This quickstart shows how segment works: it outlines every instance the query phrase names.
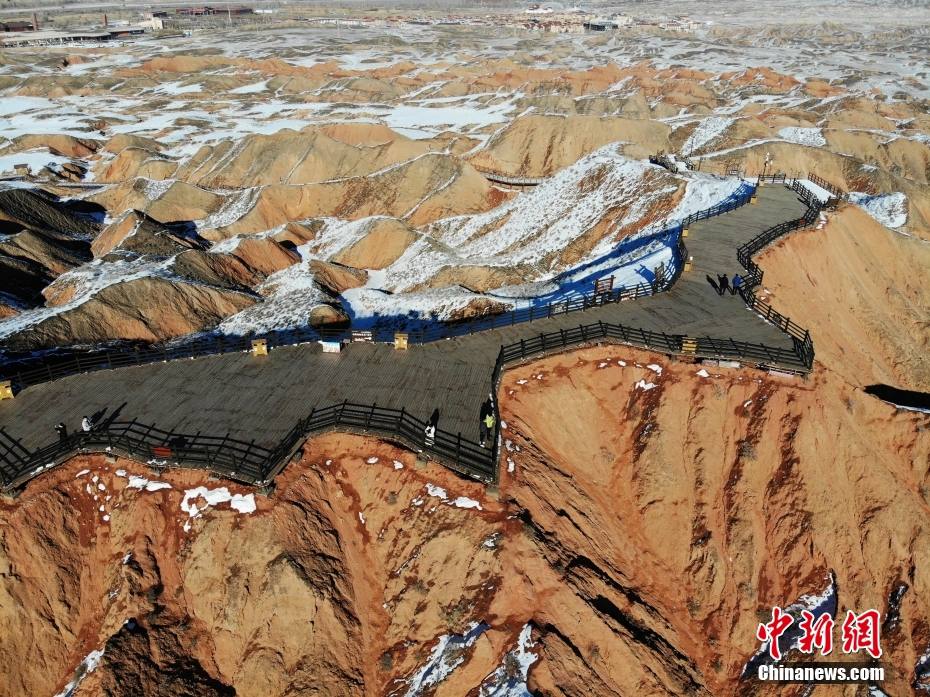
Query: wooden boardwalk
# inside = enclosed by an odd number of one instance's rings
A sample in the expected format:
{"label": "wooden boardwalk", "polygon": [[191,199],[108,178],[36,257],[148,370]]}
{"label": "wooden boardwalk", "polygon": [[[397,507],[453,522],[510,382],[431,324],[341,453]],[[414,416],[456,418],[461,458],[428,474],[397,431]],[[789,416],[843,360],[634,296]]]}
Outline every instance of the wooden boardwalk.
{"label": "wooden boardwalk", "polygon": [[62,420],[73,430],[78,428],[82,417],[97,414],[122,420],[138,419],[167,430],[233,437],[271,447],[311,408],[346,401],[401,408],[424,420],[438,407],[440,428],[477,442],[479,409],[491,389],[492,372],[500,346],[542,333],[599,321],[610,322],[667,333],[706,336],[792,348],[791,338],[747,309],[740,296],[718,296],[705,279],[706,274],[743,272],[736,259],[736,248],[769,227],[801,216],[806,209],[791,190],[782,186],[761,187],[758,203],[694,224],[685,243],[695,262],[669,293],[420,346],[402,352],[382,344],[351,344],[339,354],[325,354],[317,343],[277,349],[262,358],[248,354],[232,354],[83,374],[24,389],[14,400],[0,401],[0,428],[31,450],[55,440],[54,425]]}

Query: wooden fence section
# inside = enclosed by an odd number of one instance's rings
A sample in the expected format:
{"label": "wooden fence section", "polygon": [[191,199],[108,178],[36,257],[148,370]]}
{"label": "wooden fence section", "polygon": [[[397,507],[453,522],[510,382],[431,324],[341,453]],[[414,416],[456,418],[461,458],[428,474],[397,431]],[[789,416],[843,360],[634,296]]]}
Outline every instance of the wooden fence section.
{"label": "wooden fence section", "polygon": [[492,182],[506,185],[523,187],[528,186],[537,186],[545,181],[548,177],[533,177],[509,175],[494,171],[483,167],[472,165],[472,167],[482,174],[487,179]]}
{"label": "wooden fence section", "polygon": [[3,491],[16,490],[37,475],[70,457],[83,453],[120,454],[146,462],[155,468],[184,467],[203,469],[232,480],[252,485],[265,485],[284,468],[304,442],[312,435],[333,430],[379,435],[399,442],[415,451],[428,454],[444,465],[465,476],[487,483],[496,482],[496,449],[483,447],[439,428],[427,439],[427,423],[401,410],[345,402],[315,410],[298,422],[276,447],[271,448],[225,436],[221,437],[168,432],[138,421],[105,423],[91,431],[72,434],[33,451],[10,449],[0,450],[0,470]]}
{"label": "wooden fence section", "polygon": [[[809,198],[818,199],[811,191],[800,184],[801,176],[789,178],[784,172],[772,174],[761,175],[756,178],[759,183],[782,183],[792,188],[800,194],[806,200]],[[831,206],[847,198],[847,193],[839,187],[827,181],[815,173],[809,173],[806,178],[810,181],[826,191],[833,197],[828,202],[821,202],[826,206]],[[832,199],[836,199],[835,203]]]}
{"label": "wooden fence section", "polygon": [[[733,340],[707,337],[688,337],[684,335],[657,332],[611,323],[597,322],[570,329],[541,334],[503,347],[500,356],[501,366],[531,358],[536,358],[567,348],[606,340],[673,355],[688,355],[703,358],[723,360],[735,360],[765,367],[793,366],[797,372],[806,372],[807,368],[795,351],[781,348]],[[685,341],[692,338],[696,344],[695,351],[685,351]]]}
{"label": "wooden fence section", "polygon": [[847,197],[847,193],[839,187],[831,183],[814,173],[808,174],[808,179],[812,182],[830,193],[835,197],[843,201]]}
{"label": "wooden fence section", "polygon": [[741,265],[746,269],[745,284],[739,291],[748,306],[769,322],[777,326],[792,337],[796,353],[808,371],[812,368],[814,356],[813,342],[808,331],[777,311],[766,301],[756,295],[754,288],[761,284],[764,272],[752,257],[775,240],[791,231],[809,227],[817,221],[824,204],[798,180],[792,180],[789,185],[804,201],[808,207],[805,215],[800,218],[782,223],[762,232],[737,250],[737,257]]}

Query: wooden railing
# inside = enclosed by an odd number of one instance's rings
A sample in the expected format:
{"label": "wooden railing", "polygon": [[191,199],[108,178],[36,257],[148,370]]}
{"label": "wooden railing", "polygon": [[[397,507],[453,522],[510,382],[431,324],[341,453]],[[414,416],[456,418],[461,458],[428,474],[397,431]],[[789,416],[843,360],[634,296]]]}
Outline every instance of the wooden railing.
{"label": "wooden railing", "polygon": [[737,249],[737,257],[740,263],[746,270],[744,277],[744,285],[738,290],[747,305],[767,321],[777,326],[792,337],[794,343],[795,351],[807,370],[812,369],[814,357],[813,343],[809,331],[775,310],[769,303],[758,296],[754,289],[762,283],[763,271],[752,257],[775,240],[791,231],[812,226],[819,218],[821,209],[825,205],[797,179],[786,182],[800,196],[807,206],[805,214],[800,218],[782,223],[764,231]]}
{"label": "wooden railing", "polygon": [[[563,350],[567,347],[608,340],[672,355],[687,355],[704,358],[741,361],[765,367],[786,367],[804,373],[808,368],[794,350],[727,339],[704,337],[691,337],[684,335],[650,331],[620,324],[597,322],[569,329],[546,333],[502,347],[499,360],[501,366]],[[688,339],[695,341],[696,347],[693,352],[684,345]]]}
{"label": "wooden railing", "polygon": [[526,176],[510,175],[494,171],[484,167],[478,166],[472,164],[472,167],[482,174],[487,180],[497,183],[514,186],[537,186],[545,181],[547,177],[530,177]]}
{"label": "wooden railing", "polygon": [[403,410],[346,402],[316,409],[302,419],[272,448],[230,437],[170,432],[138,421],[105,423],[88,432],[76,433],[30,452],[0,429],[0,481],[5,491],[18,489],[35,476],[68,458],[81,453],[121,454],[147,462],[156,469],[181,466],[207,470],[232,480],[254,485],[265,485],[282,470],[309,436],[331,430],[377,434],[400,442],[416,451],[427,453],[446,466],[468,477],[487,483],[496,481],[496,449],[482,447],[466,438],[438,428],[430,438],[426,438],[427,424]]}
{"label": "wooden railing", "polygon": [[814,173],[808,174],[808,179],[812,182],[830,193],[838,199],[843,200],[846,198],[847,194],[843,189],[831,183]]}

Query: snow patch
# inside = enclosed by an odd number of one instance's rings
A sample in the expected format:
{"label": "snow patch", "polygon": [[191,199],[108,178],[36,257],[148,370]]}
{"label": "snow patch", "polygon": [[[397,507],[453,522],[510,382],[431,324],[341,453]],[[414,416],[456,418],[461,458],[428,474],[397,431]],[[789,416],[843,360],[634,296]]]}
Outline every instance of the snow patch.
{"label": "snow patch", "polygon": [[802,127],[786,127],[779,130],[778,135],[783,139],[789,142],[811,147],[821,147],[826,146],[827,142],[822,133],[822,129],[818,128]]}
{"label": "snow patch", "polygon": [[472,622],[463,635],[441,635],[427,660],[407,681],[408,689],[404,697],[419,697],[424,694],[431,693],[431,689],[446,679],[454,670],[465,662],[465,650],[471,647],[474,643],[489,627],[484,623]]}
{"label": "snow patch", "polygon": [[71,697],[84,677],[95,670],[98,666],[104,654],[104,649],[91,651],[83,660],[75,671],[77,677],[65,685],[64,689],[54,697]]}
{"label": "snow patch", "polygon": [[255,304],[225,319],[216,327],[223,334],[241,336],[254,332],[259,334],[281,329],[305,326],[312,310],[327,303],[329,299],[315,282],[315,278],[306,263],[298,263],[271,275],[257,287],[257,292],[264,297],[263,301]]}
{"label": "snow patch", "polygon": [[528,673],[531,666],[538,659],[538,655],[529,650],[535,645],[531,638],[532,626],[528,623],[523,627],[518,638],[516,647],[506,655],[497,669],[484,680],[479,690],[479,697],[529,697],[530,693],[527,686]]}
{"label": "snow patch", "polygon": [[[207,489],[204,485],[196,488],[185,491],[181,504],[181,510],[188,514],[191,519],[200,517],[203,511],[210,507],[223,503],[229,503],[231,509],[243,514],[253,513],[256,509],[254,494],[231,494],[225,486],[215,489]],[[185,531],[190,530],[190,521],[187,520],[184,527]],[[204,502],[203,508],[198,507],[197,503],[201,498]]]}
{"label": "snow patch", "polygon": [[447,493],[445,489],[441,487],[434,485],[431,483],[427,483],[426,488],[427,492],[430,496],[439,498],[443,500],[447,500]]}
{"label": "snow patch", "polygon": [[735,119],[727,117],[713,116],[704,119],[700,121],[684,144],[681,152],[685,155],[689,155],[718,138],[734,123]]}
{"label": "snow patch", "polygon": [[908,209],[907,198],[905,194],[899,192],[887,194],[871,195],[859,192],[849,192],[849,200],[863,209],[883,226],[893,229],[902,228],[907,223]]}
{"label": "snow patch", "polygon": [[152,481],[140,476],[132,475],[129,479],[128,487],[131,488],[143,489],[150,492],[172,488],[171,484],[166,482]]}
{"label": "snow patch", "polygon": [[152,492],[165,489],[172,489],[171,483],[149,479],[138,475],[129,474],[123,469],[119,469],[114,472],[117,477],[124,478],[128,477],[128,481],[127,488],[138,489]]}
{"label": "snow patch", "polygon": [[452,505],[456,507],[468,509],[475,508],[478,510],[483,510],[481,504],[477,501],[473,499],[466,497],[457,497],[453,502],[452,500]]}

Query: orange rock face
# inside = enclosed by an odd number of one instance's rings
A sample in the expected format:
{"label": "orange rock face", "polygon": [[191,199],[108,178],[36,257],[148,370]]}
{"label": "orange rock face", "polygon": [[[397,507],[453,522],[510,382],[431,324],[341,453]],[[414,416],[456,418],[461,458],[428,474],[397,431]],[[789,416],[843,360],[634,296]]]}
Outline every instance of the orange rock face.
{"label": "orange rock face", "polygon": [[[676,695],[797,694],[738,680],[742,667],[756,649],[755,626],[769,609],[824,590],[831,570],[837,577],[839,610],[887,609],[889,592],[906,582],[898,623],[883,637],[888,694],[905,694],[916,662],[930,641],[927,622],[927,478],[930,438],[926,414],[897,411],[823,369],[807,380],[683,363],[623,347],[580,349],[505,372],[500,394],[504,422],[500,502],[434,464],[418,470],[414,456],[393,446],[353,436],[331,435],[314,439],[280,477],[272,496],[255,495],[255,512],[236,512],[225,500],[207,506],[207,493],[185,499],[185,492],[200,486],[246,495],[251,491],[184,470],[157,477],[136,463],[82,458],[34,480],[20,497],[0,508],[0,645],[11,666],[0,689],[5,694],[53,693],[71,679],[76,666],[94,650],[104,654],[78,687],[78,696],[132,685],[138,694],[156,694],[159,683],[180,694],[284,695],[316,685],[319,694],[381,695],[406,693],[447,636],[463,634],[480,622],[490,627],[458,652],[444,679],[415,694],[472,695],[508,658],[522,626],[531,622],[537,660],[529,672],[529,688],[545,695],[633,694]],[[43,664],[27,659],[41,650]]]}
{"label": "orange rock face", "polygon": [[759,261],[765,270],[764,282],[774,305],[792,317],[804,318],[802,324],[810,326],[818,356],[852,385],[863,386],[880,382],[918,391],[930,391],[930,325],[925,321],[930,303],[930,288],[925,281],[926,269],[930,267],[930,245],[918,239],[889,231],[855,206],[844,206],[841,210],[827,215],[827,223],[820,229],[798,233],[766,250]]}
{"label": "orange rock face", "polygon": [[[246,695],[294,694],[311,688],[328,695],[381,695],[418,670],[440,636],[465,630],[470,621],[483,619],[500,577],[500,548],[483,544],[502,530],[520,530],[501,505],[486,499],[481,485],[462,481],[436,465],[417,472],[414,457],[393,447],[353,437],[331,436],[310,443],[301,462],[284,471],[271,498],[191,472],[171,472],[158,478],[138,463],[82,457],[31,483],[19,499],[0,507],[0,646],[10,665],[0,683],[1,694],[53,694],[74,678],[75,668],[93,651],[104,651],[98,665],[81,680],[77,695],[132,689],[132,694],[233,694]],[[470,648],[467,670],[443,686],[444,694],[463,694],[490,674],[513,644],[519,626],[495,625]],[[237,512],[224,500],[208,506],[206,497],[225,485],[233,495],[254,496],[255,512]],[[184,493],[200,486],[211,492],[187,498]],[[470,496],[468,509],[455,504],[458,496]]]}
{"label": "orange rock face", "polygon": [[[755,625],[775,605],[787,606],[804,594],[821,593],[831,570],[837,574],[840,610],[886,609],[888,594],[899,580],[908,583],[898,629],[884,639],[888,662],[899,673],[889,694],[904,694],[916,660],[928,643],[926,577],[912,551],[926,545],[928,517],[925,497],[930,439],[926,415],[900,412],[826,373],[806,380],[770,377],[754,372],[706,368],[708,378],[697,374],[699,366],[676,364],[618,348],[590,349],[554,358],[506,373],[503,385],[508,461],[512,469],[501,490],[522,512],[548,573],[533,575],[534,623],[544,628],[542,658],[535,680],[543,694],[586,694],[585,685],[598,685],[597,694],[759,694],[758,686],[737,681],[743,665],[756,648]],[[552,409],[553,404],[572,404],[571,410]]]}

